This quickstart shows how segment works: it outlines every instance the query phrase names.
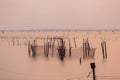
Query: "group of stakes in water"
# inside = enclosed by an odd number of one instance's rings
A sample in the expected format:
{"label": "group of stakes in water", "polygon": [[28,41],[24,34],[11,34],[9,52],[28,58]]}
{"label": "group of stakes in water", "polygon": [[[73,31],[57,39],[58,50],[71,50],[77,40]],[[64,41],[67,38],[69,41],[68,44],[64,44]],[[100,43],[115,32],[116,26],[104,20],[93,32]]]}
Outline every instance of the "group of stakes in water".
{"label": "group of stakes in water", "polygon": [[[63,38],[59,37],[56,37],[52,38],[48,38],[46,39],[51,39],[52,40],[53,38],[53,42],[51,43],[47,40],[46,44],[44,41],[44,54],[47,58],[49,55],[49,51],[51,47],[52,52],[52,56],[54,52],[55,42],[56,39],[58,41],[59,39],[59,46],[58,44],[57,49],[58,55],[62,62],[64,60],[66,52],[65,42]],[[83,52],[83,59],[90,58],[94,58],[95,54],[95,52],[96,48],[94,48],[90,47],[89,41],[88,38],[87,39],[83,39],[83,44],[82,48]],[[36,41],[34,40],[32,45],[29,40],[28,43],[28,50],[29,56],[36,57],[37,55],[36,49],[37,47]],[[101,43],[101,47],[103,55],[103,59],[106,59],[107,57],[106,42],[107,41],[102,41]],[[69,40],[69,54],[70,58],[71,56],[72,51],[70,50],[72,50],[71,47],[72,49],[71,44]],[[74,42],[76,46],[75,38],[74,41]],[[80,64],[81,62],[81,57],[80,59]]]}
{"label": "group of stakes in water", "polygon": [[[60,43],[59,44],[57,47],[57,49],[60,59],[63,60],[65,56],[66,53],[65,42],[62,38],[58,37],[54,37],[56,38],[47,38],[47,41],[45,42],[44,43],[44,54],[47,58],[49,55],[49,51],[51,47],[52,51],[52,54],[53,56],[55,44],[55,40],[59,41],[57,40],[59,40]],[[28,43],[28,51],[29,55],[31,55],[31,51],[32,51],[32,55],[33,57],[37,56],[36,48],[37,48],[36,42],[34,39],[33,44],[30,44],[30,40]],[[53,39],[53,43],[51,44],[48,40],[49,39]],[[70,54],[68,55],[71,55],[71,51]]]}

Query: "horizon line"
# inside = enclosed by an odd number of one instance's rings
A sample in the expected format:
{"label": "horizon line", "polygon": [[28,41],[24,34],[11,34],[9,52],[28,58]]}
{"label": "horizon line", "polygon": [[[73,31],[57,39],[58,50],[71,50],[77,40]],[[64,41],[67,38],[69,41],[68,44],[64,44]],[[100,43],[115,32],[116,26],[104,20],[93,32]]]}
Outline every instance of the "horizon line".
{"label": "horizon line", "polygon": [[40,32],[45,31],[120,31],[120,29],[41,29],[37,30],[35,29],[31,29],[21,30],[23,29],[19,30],[15,29],[17,30],[0,30],[0,32],[26,32],[24,31],[29,32],[38,32],[42,31]]}

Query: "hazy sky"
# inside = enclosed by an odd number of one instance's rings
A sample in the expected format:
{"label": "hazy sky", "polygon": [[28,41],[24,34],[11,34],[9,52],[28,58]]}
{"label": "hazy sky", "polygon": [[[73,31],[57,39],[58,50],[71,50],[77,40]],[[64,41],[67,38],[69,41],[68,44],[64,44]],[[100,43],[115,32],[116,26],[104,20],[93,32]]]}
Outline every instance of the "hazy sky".
{"label": "hazy sky", "polygon": [[10,30],[16,29],[20,30],[21,29],[120,29],[120,0],[0,0],[0,30],[12,29]]}

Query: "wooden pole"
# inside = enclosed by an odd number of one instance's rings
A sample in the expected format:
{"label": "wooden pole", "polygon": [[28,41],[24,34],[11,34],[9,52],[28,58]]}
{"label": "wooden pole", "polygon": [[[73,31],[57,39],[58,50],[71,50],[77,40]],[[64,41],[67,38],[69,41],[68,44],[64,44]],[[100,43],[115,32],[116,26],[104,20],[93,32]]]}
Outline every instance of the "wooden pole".
{"label": "wooden pole", "polygon": [[81,58],[80,56],[80,65],[82,63]]}
{"label": "wooden pole", "polygon": [[45,38],[44,41],[44,53],[46,56],[46,47]]}
{"label": "wooden pole", "polygon": [[96,80],[95,71],[95,66],[96,68],[95,63],[90,63],[92,71],[93,71],[93,80]]}
{"label": "wooden pole", "polygon": [[102,41],[101,44],[102,51],[103,55],[103,59],[107,58],[107,50],[106,45],[106,41]]}
{"label": "wooden pole", "polygon": [[71,58],[71,45],[69,48],[69,55]]}
{"label": "wooden pole", "polygon": [[49,44],[48,46],[49,41],[48,43],[48,36],[46,40],[45,51],[46,51],[45,56],[48,57],[48,50]]}
{"label": "wooden pole", "polygon": [[69,56],[71,56],[71,41],[69,39]]}
{"label": "wooden pole", "polygon": [[52,57],[54,53],[54,48],[55,38],[53,38],[54,40],[53,39],[52,50]]}
{"label": "wooden pole", "polygon": [[83,40],[83,60],[85,57],[85,46],[84,37]]}
{"label": "wooden pole", "polygon": [[46,47],[46,57],[48,57],[49,53],[49,42],[47,42]]}
{"label": "wooden pole", "polygon": [[30,40],[28,42],[28,53],[30,57],[31,48],[30,41]]}
{"label": "wooden pole", "polygon": [[85,45],[85,59],[87,56],[87,48],[86,41],[84,45]]}
{"label": "wooden pole", "polygon": [[76,49],[76,42],[75,38],[73,38],[75,47]]}
{"label": "wooden pole", "polygon": [[101,46],[103,55],[103,60],[104,58],[104,47],[103,42],[101,42]]}
{"label": "wooden pole", "polygon": [[87,57],[89,57],[90,47],[88,38],[86,39],[86,43],[87,51],[86,49],[87,53]]}
{"label": "wooden pole", "polygon": [[105,48],[105,56],[107,59],[107,50],[106,45],[106,41],[104,42]]}

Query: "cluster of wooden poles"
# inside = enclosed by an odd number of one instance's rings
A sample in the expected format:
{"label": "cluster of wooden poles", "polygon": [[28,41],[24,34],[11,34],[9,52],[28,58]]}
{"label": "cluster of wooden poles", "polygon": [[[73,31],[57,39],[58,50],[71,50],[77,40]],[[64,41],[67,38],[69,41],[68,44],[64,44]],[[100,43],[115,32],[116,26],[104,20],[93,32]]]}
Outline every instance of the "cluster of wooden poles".
{"label": "cluster of wooden poles", "polygon": [[[83,59],[88,58],[94,58],[95,54],[95,50],[97,49],[91,47],[89,41],[89,39],[87,38],[85,39],[83,39]],[[107,47],[106,42],[107,41],[102,41],[101,43],[101,47],[102,51],[103,59],[107,59],[107,50],[106,45]]]}
{"label": "cluster of wooden poles", "polygon": [[88,58],[94,58],[95,54],[95,50],[97,49],[91,47],[89,42],[88,38],[84,39],[83,37],[83,59]]}
{"label": "cluster of wooden poles", "polygon": [[58,43],[58,49],[57,47],[58,54],[61,60],[63,60],[65,56],[66,50],[65,46],[65,42],[62,38],[58,37],[54,37],[56,38],[53,38],[53,44],[52,42],[52,38],[49,38],[50,41],[49,42],[47,38],[46,42],[44,42],[44,53],[47,58],[49,54],[49,48],[52,48],[52,57],[54,53],[55,41],[56,39]]}
{"label": "cluster of wooden poles", "polygon": [[65,44],[65,40],[64,42],[62,38],[60,38],[60,45],[58,47],[58,51],[60,59],[63,60],[65,56],[66,52]]}
{"label": "cluster of wooden poles", "polygon": [[[50,49],[51,47],[51,51],[52,57],[54,55],[55,43],[56,39],[58,43],[57,49],[58,53],[58,55],[62,61],[64,59],[66,52],[65,42],[63,38],[59,37],[52,37],[54,38],[50,37],[46,39],[44,39],[44,48],[43,46],[44,50],[44,54],[47,58],[49,55]],[[96,48],[91,47],[89,41],[89,39],[88,38],[84,39],[83,37],[83,48],[82,46],[83,52],[83,59],[87,59],[90,58],[94,59],[95,53]],[[37,48],[36,40],[34,40],[32,45],[29,40],[28,43],[28,50],[29,56],[31,56],[35,57],[37,54],[36,50]],[[107,52],[106,45],[106,41],[102,41],[101,44],[102,51],[103,57],[103,59],[107,58]],[[71,52],[72,48],[71,45],[71,41],[69,41],[69,51],[68,49],[69,53],[69,55],[70,57],[72,53]],[[74,43],[76,48],[76,42],[74,38]],[[81,62],[81,57],[80,59],[80,64]]]}
{"label": "cluster of wooden poles", "polygon": [[[28,52],[29,56],[31,56],[35,57],[36,55],[36,47],[37,49],[36,41],[34,39],[34,44],[31,44],[29,40],[28,43]],[[32,54],[31,52],[32,50]]]}
{"label": "cluster of wooden poles", "polygon": [[[57,47],[58,54],[61,60],[63,60],[65,56],[66,50],[65,45],[65,41],[60,37],[53,37],[55,38],[50,38],[44,39],[44,54],[47,58],[49,55],[50,49],[51,47],[52,53],[52,57],[54,53],[55,41],[56,39],[58,43],[58,49]],[[32,45],[29,40],[28,43],[28,50],[29,56],[31,56],[35,57],[37,55],[37,51],[36,53],[37,49],[36,51],[37,47],[36,40],[34,40]],[[32,54],[31,52],[32,50]]]}

